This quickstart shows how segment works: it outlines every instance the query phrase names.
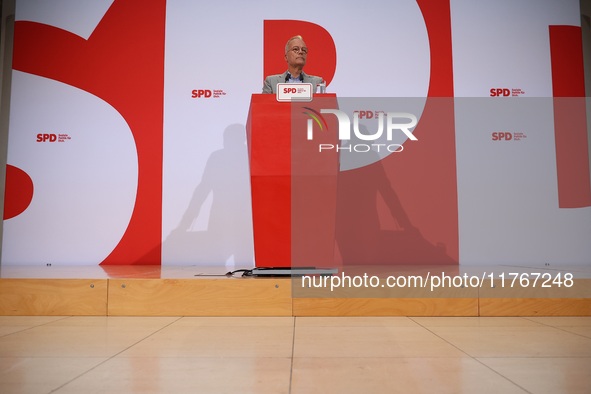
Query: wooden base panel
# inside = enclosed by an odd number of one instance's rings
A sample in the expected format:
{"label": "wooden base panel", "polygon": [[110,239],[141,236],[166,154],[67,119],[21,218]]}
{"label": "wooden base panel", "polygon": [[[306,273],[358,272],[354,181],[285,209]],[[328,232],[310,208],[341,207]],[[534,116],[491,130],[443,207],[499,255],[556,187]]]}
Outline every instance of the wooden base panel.
{"label": "wooden base panel", "polygon": [[478,316],[478,299],[458,299],[408,298],[373,298],[369,299],[361,298],[301,298],[293,300],[293,310],[294,316]]}
{"label": "wooden base panel", "polygon": [[292,316],[291,287],[291,281],[287,279],[276,280],[270,279],[150,279],[146,280],[136,279],[118,279],[109,281],[109,299],[108,314],[112,316]]}
{"label": "wooden base panel", "polygon": [[108,281],[104,279],[0,279],[0,315],[11,316],[33,315],[56,316],[82,315],[87,316],[103,316],[107,314],[107,291]]}
{"label": "wooden base panel", "polygon": [[[170,267],[148,266],[70,267],[65,266],[25,267],[3,267],[0,279],[0,315],[171,316],[591,316],[591,279],[582,278],[566,283],[553,283],[548,286],[528,286],[531,282],[486,281],[482,287],[455,287],[432,289],[417,286],[405,288],[329,289],[325,288],[303,287],[300,281],[285,278],[228,277],[215,267]],[[425,267],[412,267],[405,271],[397,267],[399,273],[425,276]]]}
{"label": "wooden base panel", "polygon": [[591,316],[591,298],[481,298],[479,308],[481,316],[493,316],[497,317],[510,316]]}
{"label": "wooden base panel", "polygon": [[433,298],[425,297],[391,298],[302,298],[292,296],[292,280],[284,278],[194,278],[168,279],[138,278],[62,279],[0,278],[0,315],[9,316],[25,315],[86,316],[591,316],[591,298],[585,297],[560,298],[486,297],[486,292],[477,293],[470,297]]}

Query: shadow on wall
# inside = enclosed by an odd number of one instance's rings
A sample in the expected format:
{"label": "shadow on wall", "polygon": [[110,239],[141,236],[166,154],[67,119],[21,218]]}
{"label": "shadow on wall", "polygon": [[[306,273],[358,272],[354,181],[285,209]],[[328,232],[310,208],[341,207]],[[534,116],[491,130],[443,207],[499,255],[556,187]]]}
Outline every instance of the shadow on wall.
{"label": "shadow on wall", "polygon": [[[189,204],[176,229],[168,236],[163,245],[168,260],[177,263],[190,263],[204,265],[213,265],[252,264],[254,259],[252,248],[252,224],[250,198],[243,198],[250,195],[249,175],[245,127],[240,124],[232,124],[225,129],[223,139],[223,148],[212,153],[207,162],[200,182],[195,189]],[[212,193],[212,203],[206,231],[196,231],[191,228],[199,215],[206,214],[202,211],[203,204]]]}
{"label": "shadow on wall", "polygon": [[[372,164],[345,171],[339,172],[337,199],[336,239],[343,265],[395,265],[436,264],[455,264],[454,260],[446,254],[445,245],[441,244],[434,245],[426,239],[412,222],[403,206],[390,178],[396,179],[395,174],[388,174],[376,152],[370,150],[362,153],[352,152],[346,160]],[[361,127],[366,133],[367,129]]]}

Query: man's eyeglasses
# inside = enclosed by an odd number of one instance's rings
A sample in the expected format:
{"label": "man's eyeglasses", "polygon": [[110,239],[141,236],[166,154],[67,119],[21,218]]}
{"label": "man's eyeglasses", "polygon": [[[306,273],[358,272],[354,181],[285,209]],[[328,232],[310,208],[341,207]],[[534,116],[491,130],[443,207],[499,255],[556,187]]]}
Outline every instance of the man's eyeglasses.
{"label": "man's eyeglasses", "polygon": [[305,47],[300,48],[300,47],[295,46],[290,49],[290,51],[293,51],[295,53],[299,53],[300,51],[304,54],[306,54],[308,53],[308,49]]}

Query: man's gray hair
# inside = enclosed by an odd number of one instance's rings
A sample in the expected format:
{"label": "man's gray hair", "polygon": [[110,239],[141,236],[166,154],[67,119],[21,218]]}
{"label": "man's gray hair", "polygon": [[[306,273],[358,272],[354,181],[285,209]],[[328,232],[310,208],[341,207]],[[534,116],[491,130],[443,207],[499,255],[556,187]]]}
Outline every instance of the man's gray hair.
{"label": "man's gray hair", "polygon": [[301,35],[297,35],[292,37],[287,41],[287,42],[285,46],[285,53],[286,55],[289,50],[289,46],[290,42],[296,39],[299,39],[303,41],[303,39]]}

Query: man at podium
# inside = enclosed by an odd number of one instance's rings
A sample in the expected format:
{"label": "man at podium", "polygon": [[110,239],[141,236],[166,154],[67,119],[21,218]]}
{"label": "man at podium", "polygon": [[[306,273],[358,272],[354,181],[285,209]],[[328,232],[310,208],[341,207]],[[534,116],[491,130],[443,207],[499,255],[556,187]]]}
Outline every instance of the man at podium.
{"label": "man at podium", "polygon": [[284,73],[275,75],[267,76],[265,79],[262,93],[275,94],[278,83],[312,83],[312,92],[316,92],[316,86],[325,82],[322,77],[307,75],[303,70],[307,59],[308,49],[302,37],[298,35],[288,39],[285,48],[285,58],[289,68]]}

